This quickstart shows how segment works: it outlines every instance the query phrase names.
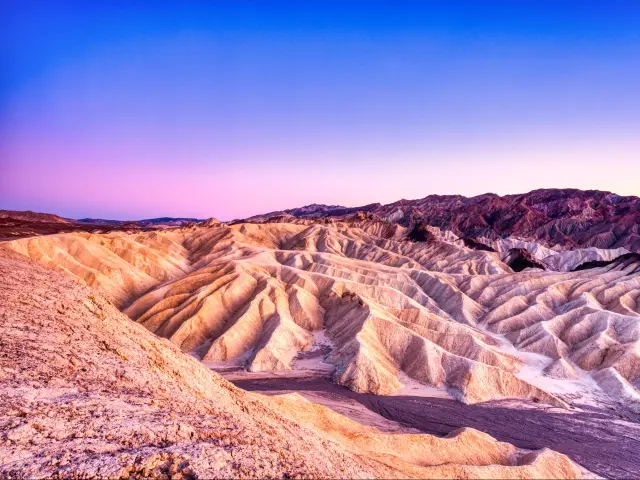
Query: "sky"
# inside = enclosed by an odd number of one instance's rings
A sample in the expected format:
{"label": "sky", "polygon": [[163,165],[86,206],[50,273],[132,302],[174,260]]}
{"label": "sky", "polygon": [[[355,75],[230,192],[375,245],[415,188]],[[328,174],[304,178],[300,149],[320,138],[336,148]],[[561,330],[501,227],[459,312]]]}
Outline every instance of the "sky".
{"label": "sky", "polygon": [[353,206],[440,194],[522,193],[537,188],[601,189],[640,197],[640,1],[623,1],[481,1],[363,2],[175,1],[62,1],[3,0],[0,4],[0,208],[48,212],[74,218],[89,217],[136,219],[162,216],[215,217],[226,220],[313,203]]}

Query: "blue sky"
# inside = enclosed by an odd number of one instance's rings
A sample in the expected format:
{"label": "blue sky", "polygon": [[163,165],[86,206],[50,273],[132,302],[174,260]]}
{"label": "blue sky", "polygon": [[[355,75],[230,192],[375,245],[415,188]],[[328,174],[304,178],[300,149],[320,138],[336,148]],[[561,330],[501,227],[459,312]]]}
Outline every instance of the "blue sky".
{"label": "blue sky", "polygon": [[226,219],[313,202],[353,205],[421,197],[431,193],[515,193],[543,187],[596,188],[639,196],[640,148],[640,3],[634,2],[236,2],[34,2],[2,2],[0,26],[0,208],[29,209],[68,215],[136,218],[161,215],[216,216]]}

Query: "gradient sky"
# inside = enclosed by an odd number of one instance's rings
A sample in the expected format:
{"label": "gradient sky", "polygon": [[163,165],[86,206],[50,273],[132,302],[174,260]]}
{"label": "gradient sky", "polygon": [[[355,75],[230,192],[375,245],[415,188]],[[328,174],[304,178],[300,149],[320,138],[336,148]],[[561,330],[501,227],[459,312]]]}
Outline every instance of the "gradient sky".
{"label": "gradient sky", "polygon": [[57,1],[3,0],[0,7],[0,208],[54,212],[65,216],[133,219],[160,216],[190,216],[229,219],[312,203],[356,205],[441,194],[519,193],[542,187],[592,188],[640,196],[640,1],[566,1],[310,2],[219,2]]}

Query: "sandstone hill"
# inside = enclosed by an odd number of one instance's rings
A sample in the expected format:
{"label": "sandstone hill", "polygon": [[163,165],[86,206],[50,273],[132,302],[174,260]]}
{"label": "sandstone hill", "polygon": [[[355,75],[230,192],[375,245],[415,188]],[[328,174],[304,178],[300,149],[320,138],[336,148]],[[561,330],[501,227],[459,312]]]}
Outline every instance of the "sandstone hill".
{"label": "sandstone hill", "polygon": [[466,403],[516,397],[564,407],[585,394],[624,403],[640,412],[640,259],[627,255],[603,266],[572,271],[549,271],[533,266],[514,273],[503,252],[471,248],[454,233],[425,225],[419,236],[413,235],[413,229],[360,212],[340,218],[305,219],[288,216],[274,217],[265,223],[226,224],[211,220],[199,225],[142,233],[113,232],[105,234],[76,233],[36,237],[7,242],[7,246],[48,267],[66,272],[105,295],[132,319],[215,368],[235,366],[254,371],[286,371],[302,368],[305,352],[326,351],[320,359],[323,368],[332,369],[334,381],[362,393],[393,394],[408,380],[439,389]]}
{"label": "sandstone hill", "polygon": [[[4,478],[74,477],[79,478],[257,478],[337,478],[579,478],[581,470],[565,456],[546,449],[526,453],[474,430],[464,428],[446,437],[383,434],[295,396],[267,398],[238,389],[177,348],[174,343],[158,338],[125,316],[99,294],[75,281],[71,276],[42,267],[6,249],[0,252],[0,413],[0,475]],[[226,232],[175,232],[163,242],[156,240],[153,245],[168,251],[181,236],[186,249],[173,248],[174,255],[201,252],[208,266],[181,285],[173,283],[170,288],[193,293],[193,281],[212,286],[203,280],[216,271],[211,265],[221,252],[211,252],[206,242]],[[53,258],[86,263],[101,249],[124,255],[122,244],[101,243],[100,237],[71,234],[59,237]],[[108,293],[107,287],[124,278],[125,271],[110,263],[98,273],[99,263],[75,271],[87,273],[82,279]],[[143,271],[151,278],[158,272],[140,251],[128,268]],[[275,291],[278,280],[260,272],[261,278]],[[237,262],[249,253],[250,243],[235,255]],[[144,249],[144,235],[129,240]],[[29,248],[44,248],[46,238]],[[267,293],[262,308],[269,310]],[[67,263],[65,268],[70,273],[75,265]],[[68,238],[76,240],[62,250]],[[260,240],[267,243],[269,235],[264,233]],[[109,275],[112,283],[99,283]],[[295,245],[293,228],[289,240]]]}

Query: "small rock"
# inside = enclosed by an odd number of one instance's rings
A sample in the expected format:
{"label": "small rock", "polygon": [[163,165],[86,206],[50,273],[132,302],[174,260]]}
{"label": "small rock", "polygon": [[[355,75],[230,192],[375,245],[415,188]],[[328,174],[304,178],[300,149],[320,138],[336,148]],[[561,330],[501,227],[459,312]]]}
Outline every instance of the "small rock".
{"label": "small rock", "polygon": [[23,424],[9,431],[6,435],[6,439],[14,442],[18,442],[27,441],[37,434],[37,431],[29,424]]}

